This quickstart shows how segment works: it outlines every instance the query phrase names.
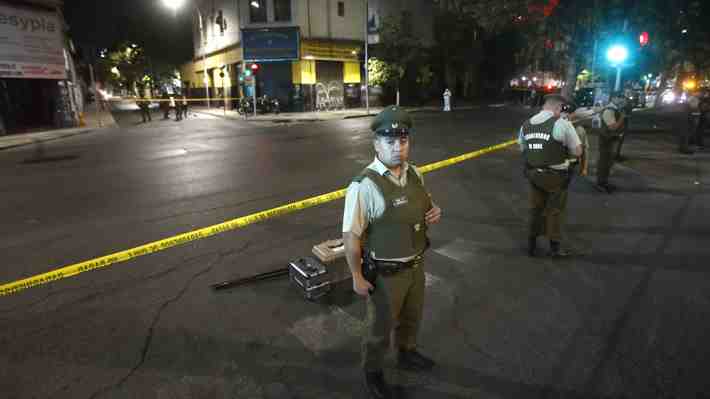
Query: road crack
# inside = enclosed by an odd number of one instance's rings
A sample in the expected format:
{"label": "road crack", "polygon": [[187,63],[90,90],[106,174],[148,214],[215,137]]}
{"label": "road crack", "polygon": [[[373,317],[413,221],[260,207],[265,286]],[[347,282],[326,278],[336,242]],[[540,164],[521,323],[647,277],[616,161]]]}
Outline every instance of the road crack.
{"label": "road crack", "polygon": [[154,333],[164,311],[171,305],[181,300],[184,295],[190,288],[193,282],[198,278],[211,271],[213,267],[230,254],[243,252],[249,247],[250,243],[248,242],[236,251],[227,251],[218,253],[216,257],[205,267],[195,273],[189,278],[181,289],[172,297],[163,302],[158,308],[149,328],[141,352],[140,360],[121,378],[115,383],[101,388],[89,396],[90,399],[95,399],[111,391],[119,388],[141,368],[147,359],[153,339]]}

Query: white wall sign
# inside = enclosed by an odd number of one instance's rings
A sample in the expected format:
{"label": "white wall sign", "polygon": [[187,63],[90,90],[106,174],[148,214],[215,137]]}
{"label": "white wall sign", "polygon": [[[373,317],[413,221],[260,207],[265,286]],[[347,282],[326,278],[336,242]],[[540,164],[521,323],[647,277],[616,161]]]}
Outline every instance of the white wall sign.
{"label": "white wall sign", "polygon": [[65,66],[62,24],[58,16],[52,13],[0,5],[0,78],[68,79]]}

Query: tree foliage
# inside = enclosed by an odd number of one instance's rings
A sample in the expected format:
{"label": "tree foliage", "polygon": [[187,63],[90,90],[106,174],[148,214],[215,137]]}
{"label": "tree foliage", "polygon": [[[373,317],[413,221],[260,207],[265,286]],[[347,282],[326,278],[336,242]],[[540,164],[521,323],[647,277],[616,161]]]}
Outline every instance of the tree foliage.
{"label": "tree foliage", "polygon": [[387,67],[379,68],[385,72],[383,76],[387,78],[384,82],[388,82],[399,88],[401,81],[405,75],[408,68],[413,67],[414,62],[423,54],[423,46],[420,40],[414,31],[412,24],[412,16],[407,12],[403,12],[399,14],[391,15],[383,19],[380,27],[378,31],[380,38],[380,42],[377,47],[376,58]]}
{"label": "tree foliage", "polygon": [[116,87],[120,87],[132,91],[136,86],[144,84],[146,75],[150,81],[150,71],[144,49],[141,47],[131,43],[125,42],[118,45],[111,51],[106,54],[103,54],[98,66],[98,78]]}
{"label": "tree foliage", "polygon": [[[632,48],[632,52],[636,62],[645,62],[647,67],[668,74],[686,63],[701,71],[710,67],[710,29],[706,22],[710,12],[710,2],[701,0],[683,0],[677,1],[655,0],[445,0],[439,0],[449,4],[462,14],[470,15],[482,27],[493,34],[513,29],[524,35],[526,45],[519,50],[518,62],[522,65],[534,65],[538,62],[554,63],[559,71],[566,71],[568,81],[584,68],[591,67],[596,54],[596,65],[604,68],[606,64],[602,50],[609,41],[625,38]],[[648,31],[651,38],[649,46],[638,50],[638,33]],[[686,28],[688,33],[681,33]]]}

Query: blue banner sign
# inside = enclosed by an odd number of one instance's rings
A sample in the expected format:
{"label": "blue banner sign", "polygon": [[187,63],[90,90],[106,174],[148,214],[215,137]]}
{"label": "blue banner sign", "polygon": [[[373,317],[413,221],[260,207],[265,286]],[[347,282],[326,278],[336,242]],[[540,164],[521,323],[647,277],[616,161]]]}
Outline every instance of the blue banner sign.
{"label": "blue banner sign", "polygon": [[243,60],[261,62],[291,60],[298,60],[300,53],[300,31],[298,27],[288,27],[284,28],[242,29]]}

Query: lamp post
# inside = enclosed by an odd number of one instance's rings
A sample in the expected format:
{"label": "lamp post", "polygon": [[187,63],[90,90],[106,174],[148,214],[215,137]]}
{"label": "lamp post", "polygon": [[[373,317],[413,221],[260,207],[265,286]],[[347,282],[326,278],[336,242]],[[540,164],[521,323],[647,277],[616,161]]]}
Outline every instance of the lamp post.
{"label": "lamp post", "polygon": [[617,44],[610,47],[607,53],[607,58],[617,70],[615,85],[614,90],[617,93],[620,89],[621,76],[621,72],[623,65],[624,61],[628,58],[628,52],[627,48],[622,45]]}
{"label": "lamp post", "polygon": [[365,39],[364,53],[365,73],[365,93],[366,111],[367,116],[370,114],[369,99],[369,67],[368,63],[369,31],[369,1],[365,0],[365,33],[364,31]]}
{"label": "lamp post", "polygon": [[[207,63],[206,55],[207,49],[207,43],[208,43],[206,35],[204,31],[203,16],[199,7],[199,6],[193,3],[193,8],[197,11],[199,20],[199,28],[202,47],[204,82],[206,93],[206,97],[207,107],[210,108],[210,102],[209,81]],[[183,6],[186,0],[163,0],[163,4],[174,11],[175,16],[177,16],[177,10]]]}

